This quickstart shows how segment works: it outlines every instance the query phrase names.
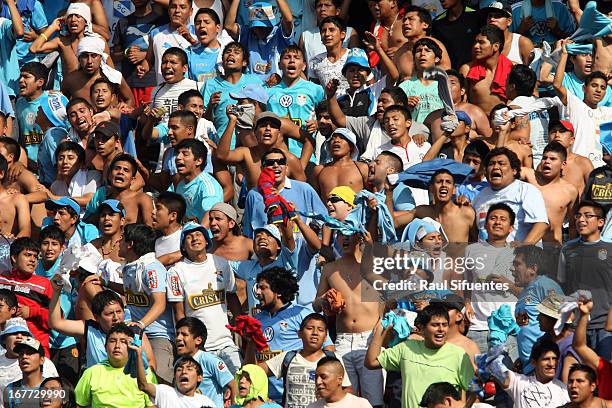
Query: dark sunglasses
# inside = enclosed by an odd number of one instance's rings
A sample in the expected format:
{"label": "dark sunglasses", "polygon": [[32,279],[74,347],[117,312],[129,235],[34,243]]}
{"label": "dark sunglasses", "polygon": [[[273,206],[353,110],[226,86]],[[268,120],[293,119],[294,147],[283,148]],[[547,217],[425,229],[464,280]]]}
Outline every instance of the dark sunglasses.
{"label": "dark sunglasses", "polygon": [[286,164],[286,158],[280,158],[278,159],[268,159],[264,160],[263,165],[266,167],[271,167],[277,164],[281,166],[287,165]]}
{"label": "dark sunglasses", "polygon": [[330,196],[328,199],[329,202],[334,203],[344,202],[345,201],[341,198],[337,196]]}

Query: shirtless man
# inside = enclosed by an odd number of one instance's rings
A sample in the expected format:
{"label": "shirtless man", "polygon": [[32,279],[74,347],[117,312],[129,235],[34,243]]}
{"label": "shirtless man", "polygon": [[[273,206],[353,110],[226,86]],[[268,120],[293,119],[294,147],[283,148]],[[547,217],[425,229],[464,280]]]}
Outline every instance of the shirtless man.
{"label": "shirtless man", "polygon": [[566,172],[566,163],[567,151],[564,146],[557,142],[552,141],[544,148],[543,158],[537,170],[523,168],[521,173],[526,181],[535,186],[540,190],[544,198],[547,213],[549,221],[549,227],[542,238],[544,242],[562,243],[562,229],[565,218],[571,216],[574,210],[574,206],[578,199],[578,189],[572,184],[562,178],[562,174]]}
{"label": "shirtless man", "polygon": [[480,33],[476,37],[472,50],[473,56],[473,62],[461,66],[459,72],[465,76],[469,81],[468,92],[468,101],[479,106],[488,114],[494,106],[500,103],[505,103],[507,98],[505,91],[507,77],[499,79],[499,83],[494,82],[495,75],[498,69],[502,69],[509,73],[512,64],[501,52],[504,47],[504,34],[497,26],[487,25],[481,29]]}
{"label": "shirtless man", "polygon": [[532,42],[528,37],[515,33],[510,32],[509,29],[512,23],[512,12],[510,6],[505,6],[500,2],[497,1],[492,3],[486,8],[481,11],[487,12],[487,24],[494,25],[503,31],[504,35],[504,45],[502,54],[515,64],[523,64],[528,65],[531,63],[534,46]]}
{"label": "shirtless man", "polygon": [[119,98],[128,106],[134,106],[134,98],[130,88],[120,72],[108,66],[102,61],[105,43],[101,38],[90,36],[80,40],[77,48],[78,62],[78,69],[65,76],[62,82],[61,87],[62,93],[70,99],[74,97],[81,97],[91,102],[91,88],[94,83],[98,79],[105,76],[113,83],[117,84],[119,89]]}
{"label": "shirtless man", "polygon": [[[91,25],[91,10],[85,3],[71,3],[66,12],[66,17],[58,17],[34,40],[30,47],[30,52],[35,54],[40,53],[50,53],[56,51],[60,53],[63,74],[65,79],[68,73],[75,71],[79,68],[79,62],[77,56],[77,48],[80,41],[87,36],[91,36],[94,34],[88,26]],[[109,45],[105,43],[103,49],[106,54],[110,55]],[[114,66],[110,56],[106,62],[112,67]],[[68,34],[61,33],[64,28]],[[54,37],[57,32],[60,35]]]}
{"label": "shirtless man", "polygon": [[411,6],[407,8],[403,17],[402,32],[406,40],[396,52],[393,60],[399,68],[400,76],[400,81],[410,78],[414,73],[414,60],[412,52],[414,44],[420,39],[425,37],[430,38],[436,42],[442,51],[442,57],[438,65],[444,69],[450,69],[451,65],[450,58],[446,49],[440,41],[434,38],[429,36],[432,20],[431,13],[423,8],[416,6]]}
{"label": "shirtless man", "polygon": [[[209,222],[209,229],[212,234],[213,240],[213,248],[209,253],[216,255],[221,256],[230,261],[242,261],[250,259],[253,254],[253,241],[242,235],[237,220],[237,213],[233,206],[226,203],[217,203],[211,209],[208,214]],[[237,289],[236,293],[238,297],[243,310],[248,310],[248,302],[246,292],[246,282],[242,279],[236,278]]]}
{"label": "shirtless man", "polygon": [[154,208],[151,196],[141,191],[135,191],[131,190],[131,186],[135,181],[139,166],[136,160],[129,154],[122,153],[114,158],[110,166],[110,173],[108,177],[109,184],[100,189],[96,192],[87,206],[85,212],[84,219],[90,219],[96,212],[98,207],[104,200],[113,199],[119,200],[125,209],[125,224],[138,223],[143,223],[149,225],[153,225],[153,214]]}
{"label": "shirtless man", "polygon": [[443,228],[447,235],[449,242],[462,243],[467,243],[470,236],[470,231],[473,227],[475,222],[475,213],[473,208],[468,206],[459,206],[453,202],[453,198],[455,191],[455,182],[451,173],[445,169],[440,169],[434,173],[431,179],[429,190],[433,198],[433,203],[429,205],[420,205],[415,208],[414,213],[414,218],[420,218],[429,217],[441,223]]}
{"label": "shirtless man", "polygon": [[368,0],[368,6],[374,19],[373,29],[373,33],[381,42],[382,48],[391,59],[397,50],[405,41],[402,31],[402,25],[399,20],[400,16],[398,0]]}
{"label": "shirtless man", "polygon": [[275,114],[271,112],[263,112],[257,115],[254,130],[258,144],[253,147],[238,147],[230,151],[232,135],[238,121],[238,117],[233,112],[234,104],[227,107],[227,113],[229,120],[228,125],[219,142],[217,150],[215,152],[215,157],[229,164],[241,164],[246,172],[248,189],[256,186],[261,172],[261,158],[263,154],[272,148],[279,148],[287,155],[288,176],[299,181],[306,181],[306,177],[300,159],[291,153],[283,141],[282,132],[283,121]]}
{"label": "shirtless man", "polygon": [[575,139],[574,134],[574,127],[569,121],[563,120],[558,120],[549,122],[548,135],[548,140],[558,142],[567,149],[566,167],[562,178],[575,186],[578,190],[579,196],[581,196],[589,176],[589,175],[594,168],[592,162],[586,157],[570,152]]}
{"label": "shirtless man", "polygon": [[359,154],[354,133],[345,128],[337,128],[325,142],[322,147],[326,152],[328,161],[325,165],[319,165],[315,167],[313,177],[315,190],[319,191],[321,197],[325,201],[333,188],[337,186],[348,186],[357,192],[365,188],[365,181],[368,176],[368,164],[356,160]]}
{"label": "shirtless man", "polygon": [[513,132],[516,127],[517,127],[516,118],[514,118],[510,121],[508,130],[506,132],[504,126],[495,125],[493,122],[495,112],[499,110],[508,107],[504,104],[498,104],[491,110],[490,117],[491,127],[493,128],[493,132],[491,140],[494,143],[488,143],[490,148],[499,147],[506,147],[514,152],[521,162],[521,167],[533,168],[533,153],[530,145],[519,142],[517,138],[514,137]]}
{"label": "shirtless man", "polygon": [[[467,85],[465,77],[453,68],[446,71],[449,79],[451,95],[455,110],[465,111],[470,118],[472,123],[470,130],[470,140],[481,137],[488,138],[492,135],[492,130],[486,113],[478,106],[464,101],[467,90]],[[431,131],[431,139],[432,143],[442,136],[442,130],[440,125],[444,110],[439,109],[430,113],[423,122]]]}
{"label": "shirtless man", "polygon": [[[378,301],[380,295],[362,277],[360,272],[361,252],[359,246],[360,238],[356,235],[348,237],[340,235],[338,239],[343,249],[342,257],[333,262],[324,264],[316,297],[312,305],[315,311],[325,310],[337,313],[336,318],[337,337],[335,346],[337,356],[342,359],[355,393],[363,396],[374,406],[383,406],[383,379],[381,370],[369,371],[364,367],[363,363],[372,332],[384,310],[384,303]],[[341,310],[331,310],[328,299],[330,290],[339,291],[347,305]]]}
{"label": "shirtless man", "polygon": [[24,195],[17,193],[10,194],[3,185],[5,179],[8,171],[8,162],[4,156],[0,154],[0,209],[0,235],[7,237],[21,237],[30,236],[31,232],[31,223],[30,210],[28,202]]}

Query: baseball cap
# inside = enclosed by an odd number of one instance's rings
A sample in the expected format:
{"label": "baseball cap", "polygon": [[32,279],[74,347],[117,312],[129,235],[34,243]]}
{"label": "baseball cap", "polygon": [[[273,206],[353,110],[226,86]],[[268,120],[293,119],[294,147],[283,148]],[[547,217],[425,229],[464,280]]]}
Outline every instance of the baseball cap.
{"label": "baseball cap", "polygon": [[28,327],[26,322],[23,318],[19,317],[8,319],[5,323],[5,328],[0,334],[0,339],[7,335],[18,333],[26,333],[31,336],[32,335]]}
{"label": "baseball cap", "polygon": [[269,96],[265,89],[259,84],[248,84],[238,91],[230,93],[230,97],[237,100],[244,99],[251,99],[264,104],[268,103]]}
{"label": "baseball cap", "polygon": [[564,129],[573,133],[575,133],[575,130],[573,125],[569,121],[565,120],[553,120],[549,122],[548,130],[550,131],[554,129],[561,127]]}
{"label": "baseball cap", "polygon": [[541,303],[536,306],[538,312],[545,315],[558,320],[561,316],[560,310],[563,299],[562,297],[556,294],[551,294],[543,299]]}
{"label": "baseball cap", "polygon": [[482,11],[487,15],[492,12],[500,12],[506,15],[506,17],[512,17],[512,12],[510,7],[500,2],[495,2],[491,3],[488,7],[483,8]]}
{"label": "baseball cap", "polygon": [[80,206],[71,198],[67,196],[64,196],[54,200],[49,198],[45,203],[45,208],[48,210],[56,210],[61,208],[68,207],[72,208],[76,214],[80,214]]}
{"label": "baseball cap", "polygon": [[269,3],[265,2],[257,2],[252,4],[249,8],[249,23],[250,27],[263,27],[270,28],[274,27],[277,23],[276,15],[275,15],[273,6]]}
{"label": "baseball cap", "polygon": [[123,217],[125,217],[125,209],[124,207],[119,200],[113,199],[109,199],[102,202],[99,207],[98,212],[99,214],[104,206],[109,208],[115,213],[119,213]]}
{"label": "baseball cap", "polygon": [[193,222],[187,222],[183,227],[180,238],[181,246],[182,247],[185,237],[190,233],[196,231],[201,231],[203,234],[207,242],[206,251],[212,249],[213,245],[211,234],[209,230],[200,224]]}
{"label": "baseball cap", "polygon": [[329,196],[335,196],[340,198],[348,204],[354,207],[354,201],[356,193],[353,189],[347,186],[337,186],[330,191]]}
{"label": "baseball cap", "polygon": [[104,121],[97,125],[93,133],[94,137],[98,134],[104,136],[105,139],[109,139],[114,136],[120,136],[120,129],[118,125],[114,122],[110,121]]}
{"label": "baseball cap", "polygon": [[463,121],[467,126],[471,126],[472,122],[471,118],[469,116],[466,112],[462,111],[455,111],[458,121]]}
{"label": "baseball cap", "polygon": [[236,222],[237,218],[237,213],[235,209],[230,205],[226,203],[222,202],[216,204],[209,210],[212,211],[218,211],[224,213],[227,217]]}
{"label": "baseball cap", "polygon": [[14,353],[18,353],[22,350],[29,349],[35,350],[34,351],[39,353],[40,355],[44,355],[44,349],[39,341],[32,337],[29,337],[17,342],[13,348]]}
{"label": "baseball cap", "polygon": [[281,120],[279,116],[274,113],[269,111],[265,111],[256,116],[255,127],[256,129],[259,125],[259,122],[264,120],[265,119],[272,119],[273,122],[280,128],[281,124]]}
{"label": "baseball cap", "polygon": [[274,238],[276,239],[279,245],[282,245],[282,241],[280,232],[278,228],[274,225],[272,224],[268,224],[256,229],[255,228],[254,235],[261,231],[265,231]]}
{"label": "baseball cap", "polygon": [[431,299],[431,303],[437,302],[442,304],[449,310],[455,309],[463,313],[465,310],[465,303],[464,299],[460,296],[454,293],[450,293],[442,296],[443,297]]}
{"label": "baseball cap", "polygon": [[345,75],[346,69],[351,65],[355,65],[367,70],[371,74],[371,67],[370,67],[367,55],[363,49],[357,48],[353,48],[349,50],[349,54],[345,63],[342,69],[342,74]]}

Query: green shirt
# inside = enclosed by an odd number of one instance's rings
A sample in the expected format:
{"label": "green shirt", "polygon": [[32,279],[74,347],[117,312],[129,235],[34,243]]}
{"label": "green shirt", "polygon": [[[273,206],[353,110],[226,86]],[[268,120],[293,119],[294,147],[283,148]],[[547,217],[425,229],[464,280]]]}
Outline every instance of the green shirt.
{"label": "green shirt", "polygon": [[383,368],[388,371],[400,371],[403,383],[402,394],[402,408],[418,408],[423,395],[429,385],[438,382],[447,382],[466,391],[475,373],[470,359],[463,349],[455,345],[448,343],[438,349],[425,348],[424,341],[409,339],[391,348],[385,350],[378,356],[378,360]]}
{"label": "green shirt", "polygon": [[[85,370],[78,383],[75,389],[76,403],[80,406],[91,406],[91,408],[143,408],[153,405],[148,396],[143,392],[139,390],[136,379],[124,373],[122,368],[114,368],[107,362],[97,364]],[[147,379],[149,383],[155,383],[152,372],[147,369]]]}

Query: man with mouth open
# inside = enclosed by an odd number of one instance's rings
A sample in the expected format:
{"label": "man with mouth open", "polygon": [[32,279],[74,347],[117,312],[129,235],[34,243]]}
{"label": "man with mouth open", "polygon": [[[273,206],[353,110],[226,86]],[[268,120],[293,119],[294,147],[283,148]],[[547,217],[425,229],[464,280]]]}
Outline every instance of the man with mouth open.
{"label": "man with mouth open", "polygon": [[30,407],[38,401],[38,397],[32,393],[24,393],[21,396],[20,390],[29,389],[37,389],[43,381],[43,364],[45,360],[45,355],[44,350],[40,342],[32,337],[26,337],[19,341],[15,344],[13,351],[18,354],[19,367],[22,374],[22,379],[9,384],[4,390],[3,399],[8,406],[17,408],[22,407]]}
{"label": "man with mouth open", "polygon": [[585,364],[574,364],[569,371],[569,376],[567,385],[570,402],[561,408],[608,408],[609,402],[595,395],[595,391],[597,388],[597,375],[594,369]]}
{"label": "man with mouth open", "polygon": [[475,198],[472,204],[477,216],[476,225],[479,231],[480,238],[486,239],[486,232],[484,226],[488,209],[492,204],[502,202],[508,204],[515,213],[516,217],[513,230],[508,237],[508,241],[521,241],[532,244],[540,241],[549,228],[549,223],[544,200],[542,193],[534,186],[520,180],[521,163],[515,153],[506,148],[494,148],[485,159],[486,177],[489,183]]}
{"label": "man with mouth open", "polygon": [[[552,141],[544,148],[543,153],[542,160],[536,170],[529,168],[522,168],[523,176],[525,180],[539,189],[544,199],[549,222],[549,227],[542,238],[544,242],[550,242],[561,245],[563,240],[563,224],[566,218],[573,216],[574,206],[579,198],[577,188],[562,177],[567,170],[566,162],[567,154],[565,147],[558,142]],[[574,226],[570,224],[570,228],[572,231]]]}
{"label": "man with mouth open", "polygon": [[570,401],[566,385],[555,377],[560,354],[558,345],[553,340],[543,340],[534,345],[530,358],[532,364],[535,368],[534,374],[529,376],[522,374],[515,373],[506,369],[504,378],[498,378],[501,382],[503,387],[512,398],[515,408],[526,408],[535,406],[544,407],[559,407]]}
{"label": "man with mouth open", "polygon": [[381,352],[385,336],[393,329],[393,324],[384,329],[379,321],[376,326],[373,338],[366,355],[365,366],[370,369],[376,369],[383,368],[388,371],[400,371],[403,380],[402,395],[402,408],[418,407],[420,401],[430,384],[445,381],[456,387],[461,389],[461,401],[465,401],[465,392],[474,374],[474,369],[469,357],[462,348],[447,342],[447,338],[449,323],[449,315],[446,307],[440,304],[430,304],[421,311],[414,324],[420,329],[423,340],[408,339],[395,346]]}

